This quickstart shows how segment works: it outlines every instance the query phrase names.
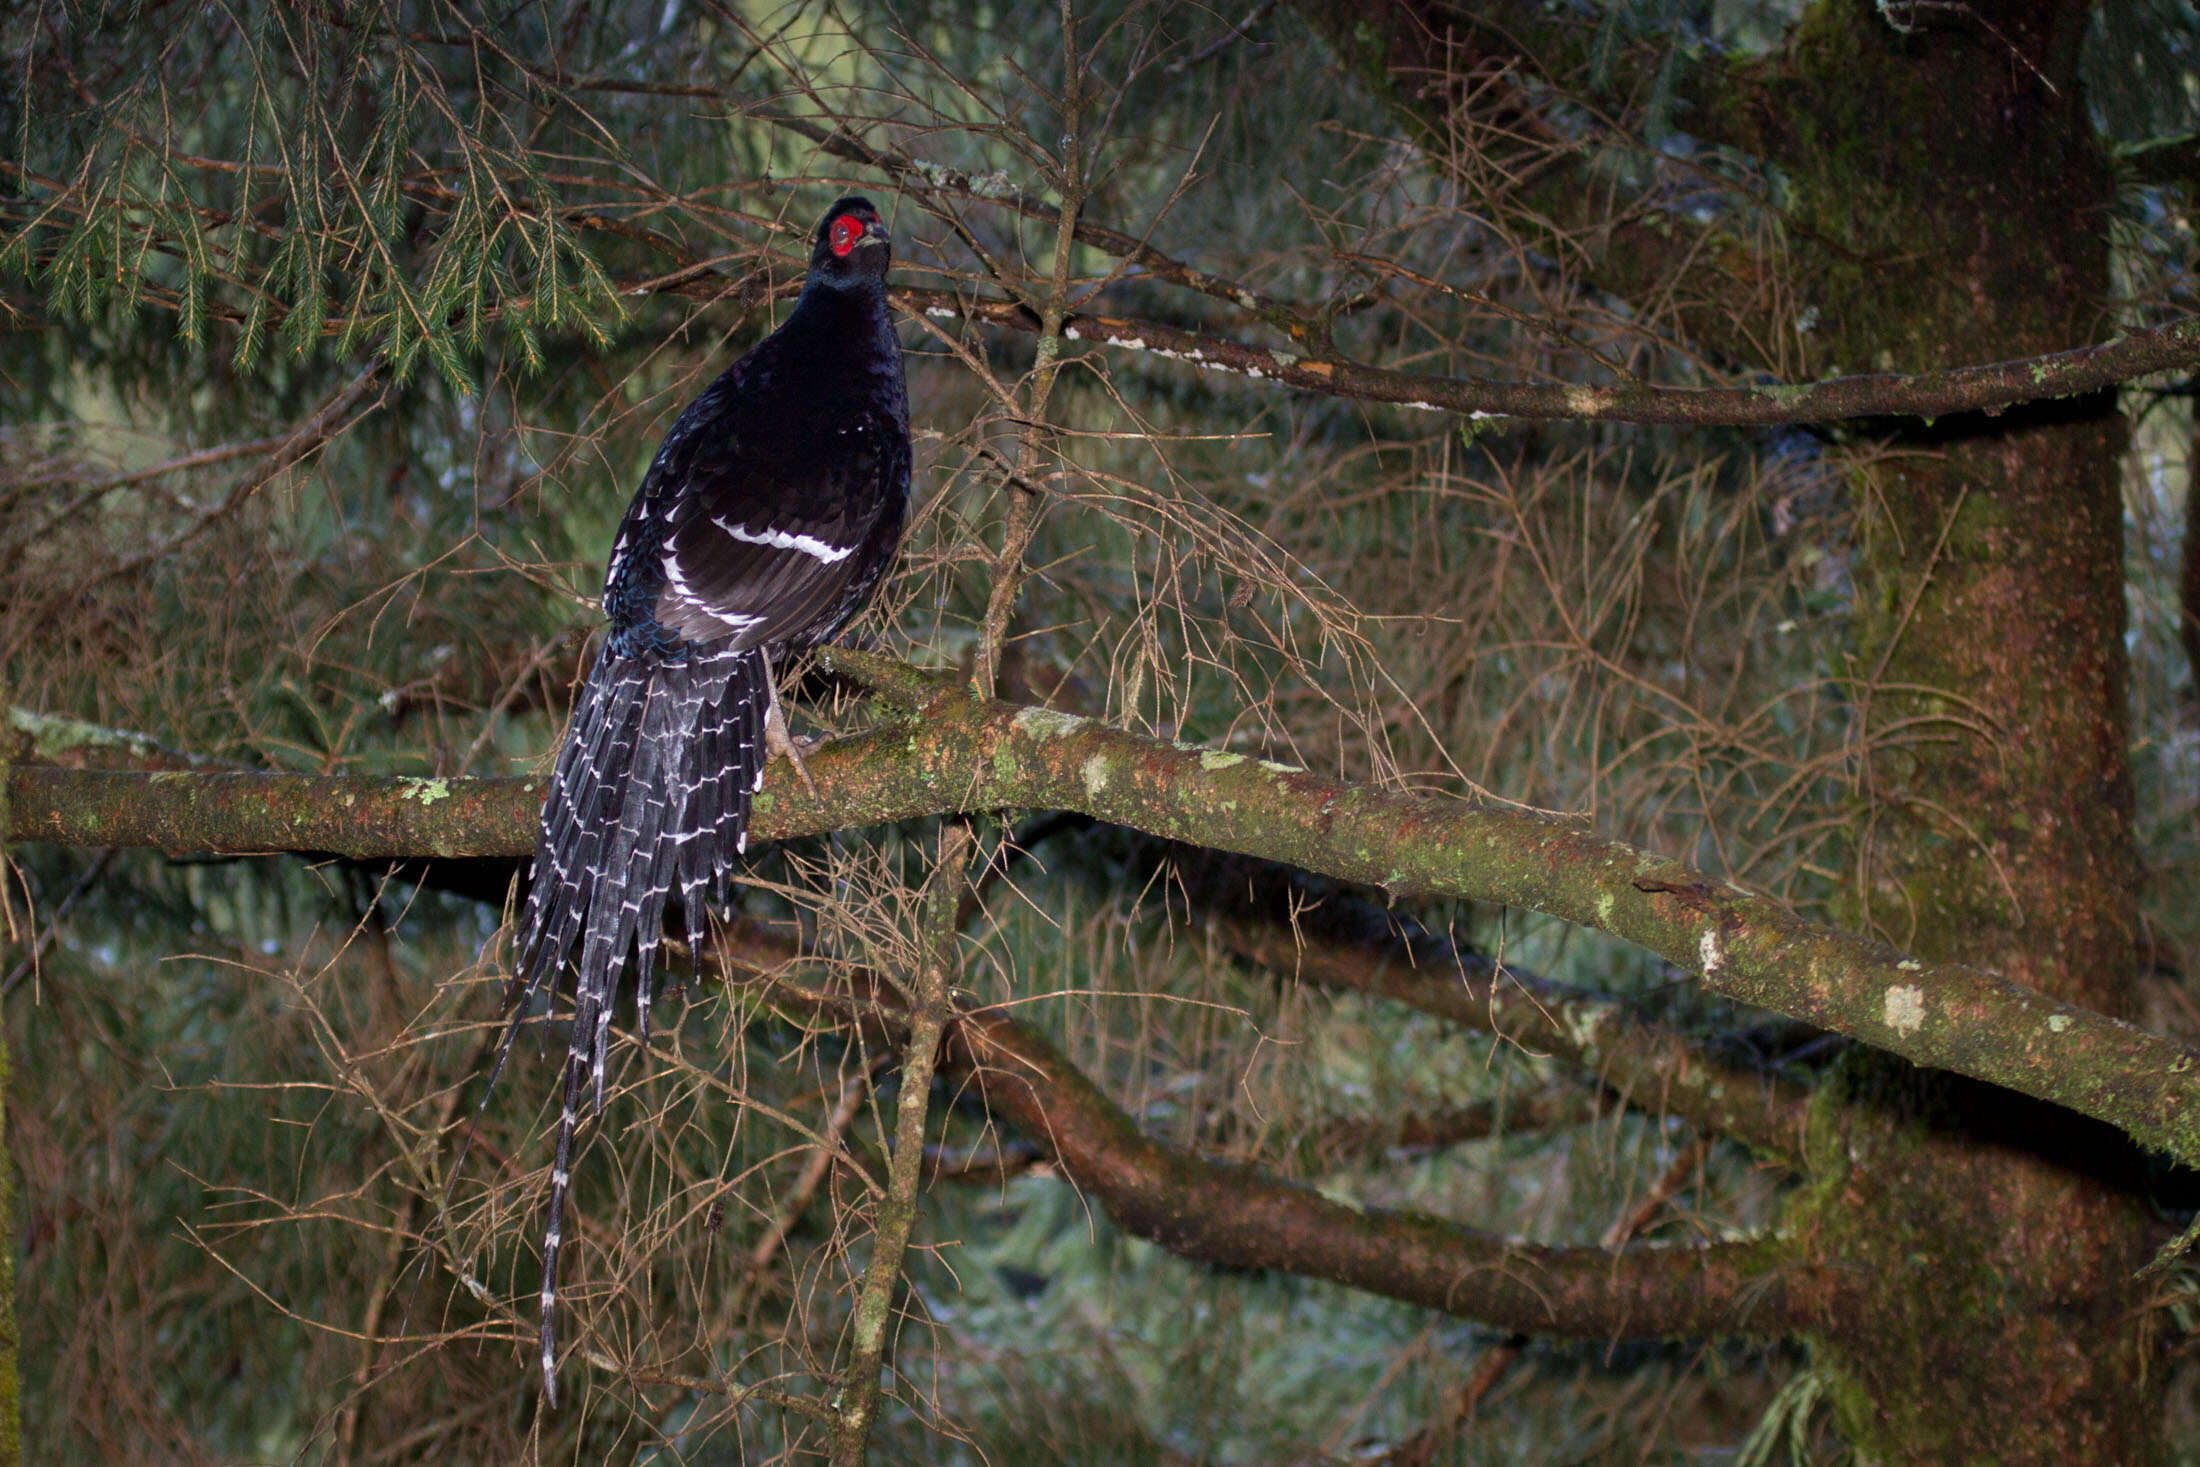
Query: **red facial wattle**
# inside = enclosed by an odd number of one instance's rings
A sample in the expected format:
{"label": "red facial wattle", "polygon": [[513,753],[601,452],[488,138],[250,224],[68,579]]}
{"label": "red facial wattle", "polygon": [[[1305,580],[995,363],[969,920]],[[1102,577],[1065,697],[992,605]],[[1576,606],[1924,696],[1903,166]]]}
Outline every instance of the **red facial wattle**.
{"label": "red facial wattle", "polygon": [[833,221],[829,233],[828,242],[833,254],[839,257],[846,257],[863,237],[866,228],[861,220],[851,215],[845,215]]}

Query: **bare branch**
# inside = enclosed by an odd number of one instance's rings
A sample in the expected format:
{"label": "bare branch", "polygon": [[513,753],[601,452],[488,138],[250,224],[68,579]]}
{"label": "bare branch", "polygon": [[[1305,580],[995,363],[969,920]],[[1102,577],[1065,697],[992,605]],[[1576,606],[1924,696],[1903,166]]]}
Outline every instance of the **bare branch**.
{"label": "bare branch", "polygon": [[967,823],[955,822],[944,828],[925,904],[925,954],[915,982],[914,1008],[901,1041],[901,1072],[887,1196],[881,1201],[871,1238],[871,1253],[855,1304],[849,1362],[833,1402],[831,1425],[833,1467],[861,1467],[881,1396],[881,1368],[888,1348],[891,1307],[917,1211],[917,1190],[923,1175],[923,1141],[933,1074],[944,1028],[950,1020],[952,983],[959,969],[954,919],[965,883],[971,839]]}
{"label": "bare branch", "polygon": [[[2020,403],[2080,395],[2158,372],[2200,366],[2200,318],[2186,317],[2106,342],[2030,358],[1912,374],[1878,373],[1829,378],[1815,383],[1696,389],[1630,382],[1604,387],[1504,382],[1422,374],[1239,342],[1146,320],[1080,314],[1067,319],[1063,335],[1337,396],[1481,418],[1604,421],[1709,427],[1798,425],[1870,417],[1937,417],[1972,411],[1993,413]],[[931,316],[957,316],[1030,330],[1037,324],[1021,306],[1004,302],[973,302],[946,291],[904,289],[893,293],[905,308]]]}
{"label": "bare branch", "polygon": [[1718,1060],[1679,1034],[1643,1019],[1608,999],[1540,983],[1533,989],[1503,974],[1414,967],[1314,937],[1225,922],[1213,928],[1224,944],[1252,961],[1330,986],[1377,994],[1468,1027],[1500,1036],[1529,1052],[1574,1065],[1632,1106],[1685,1119],[1699,1130],[1731,1137],[1791,1166],[1801,1166],[1802,1131],[1810,1092],[1797,1083]]}
{"label": "bare branch", "polygon": [[1288,1270],[1520,1330],[1594,1338],[1669,1334],[1778,1336],[1832,1309],[1837,1289],[1831,1272],[1789,1261],[1785,1244],[1773,1241],[1695,1247],[1593,1248],[1549,1247],[1502,1240],[1426,1215],[1349,1207],[1315,1192],[1153,1142],[1043,1038],[994,1010],[968,1014],[949,1037],[956,1060],[968,1067],[988,1106],[1052,1149],[1067,1176],[1103,1204],[1116,1224],[1185,1256],[1228,1266]]}
{"label": "bare branch", "polygon": [[[1427,1214],[1351,1207],[1307,1188],[1154,1141],[1046,1039],[999,1008],[964,1007],[946,1029],[941,1071],[965,1079],[991,1112],[1052,1158],[1068,1179],[1105,1208],[1116,1225],[1187,1257],[1224,1266],[1287,1271],[1523,1331],[1589,1338],[1744,1335],[1773,1338],[1832,1316],[1839,1303],[1834,1271],[1795,1261],[1780,1239],[1698,1246],[1554,1247],[1503,1239]],[[793,950],[750,935],[726,954],[793,1002],[899,1028],[905,1012],[884,984],[868,984],[867,1000],[777,985],[771,973]]]}

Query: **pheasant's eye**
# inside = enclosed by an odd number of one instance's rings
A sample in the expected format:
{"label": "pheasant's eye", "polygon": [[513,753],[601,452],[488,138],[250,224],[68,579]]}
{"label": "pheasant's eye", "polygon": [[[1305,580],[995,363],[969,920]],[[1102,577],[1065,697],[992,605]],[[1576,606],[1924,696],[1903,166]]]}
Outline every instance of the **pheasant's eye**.
{"label": "pheasant's eye", "polygon": [[829,245],[834,255],[844,257],[853,249],[864,233],[864,226],[861,221],[853,216],[843,216],[833,221],[829,233]]}

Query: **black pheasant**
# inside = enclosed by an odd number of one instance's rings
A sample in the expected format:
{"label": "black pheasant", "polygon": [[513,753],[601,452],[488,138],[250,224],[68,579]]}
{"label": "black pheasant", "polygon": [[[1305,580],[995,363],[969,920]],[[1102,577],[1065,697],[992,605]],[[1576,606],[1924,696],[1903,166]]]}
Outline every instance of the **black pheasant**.
{"label": "black pheasant", "polygon": [[585,1090],[600,1109],[615,982],[633,953],[640,1034],[647,1039],[653,965],[669,899],[675,895],[691,945],[704,935],[706,890],[722,899],[770,749],[793,754],[774,692],[773,655],[828,640],[869,600],[897,549],[905,518],[910,459],[902,359],[884,296],[891,238],[870,201],[849,196],[831,206],[816,234],[804,291],[786,321],[685,408],[664,440],[624,518],[609,557],[604,600],[609,629],[577,705],[543,813],[520,940],[521,1015],[541,982],[573,962],[576,995],[544,1243],[540,1336],[545,1392],[555,1402],[554,1315],[558,1259],[572,1145]]}

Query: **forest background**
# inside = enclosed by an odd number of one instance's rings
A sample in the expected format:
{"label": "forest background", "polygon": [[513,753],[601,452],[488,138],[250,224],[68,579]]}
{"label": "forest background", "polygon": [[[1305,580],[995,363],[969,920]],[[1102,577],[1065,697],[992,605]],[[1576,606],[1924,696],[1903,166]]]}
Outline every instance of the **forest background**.
{"label": "forest background", "polygon": [[[2200,569],[2191,553],[2200,17],[2185,0],[1171,5],[179,3],[31,3],[0,16],[0,773],[14,1324],[24,1451],[51,1461],[1953,1462],[2200,1462],[2196,1273],[2163,1249],[2193,1215],[2200,934]],[[803,687],[821,800],[774,771],[758,813],[770,846],[639,1054],[623,1024],[615,1094],[584,1140],[567,1263],[567,1405],[544,1412],[527,1367],[556,1057],[526,1038],[492,1091],[514,879],[588,643],[609,535],[670,415],[785,312],[820,209],[848,190],[878,199],[892,227],[919,468],[907,554],[875,609]]]}

